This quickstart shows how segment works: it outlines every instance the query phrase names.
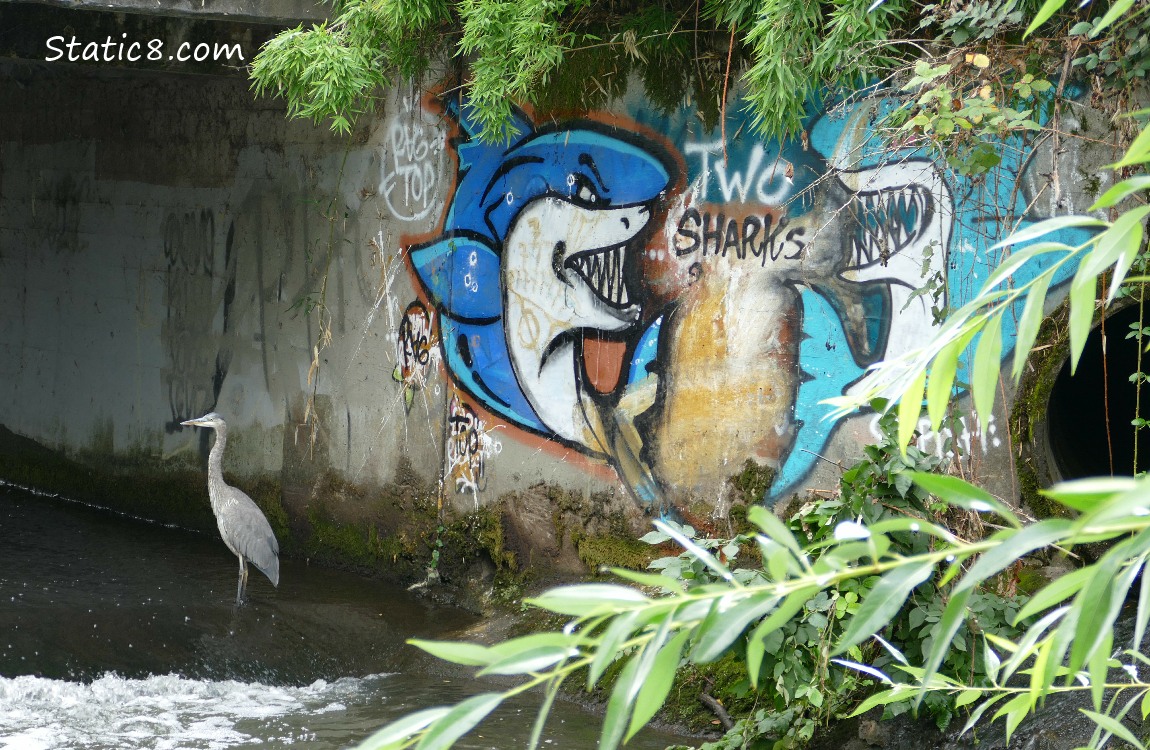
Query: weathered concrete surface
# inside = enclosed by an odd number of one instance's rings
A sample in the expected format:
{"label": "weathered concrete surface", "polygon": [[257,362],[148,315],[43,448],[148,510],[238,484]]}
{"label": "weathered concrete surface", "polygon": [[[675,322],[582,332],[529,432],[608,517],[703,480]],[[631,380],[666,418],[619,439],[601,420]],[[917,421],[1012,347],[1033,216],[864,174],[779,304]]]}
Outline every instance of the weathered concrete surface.
{"label": "weathered concrete surface", "polygon": [[[70,478],[56,479],[28,452],[0,457],[0,478],[84,493],[78,471],[128,479],[148,474],[153,488],[193,482],[209,440],[177,423],[214,409],[232,426],[225,468],[259,494],[298,553],[321,558],[340,548],[368,566],[405,558],[413,567],[428,561],[437,535],[476,539],[494,569],[529,562],[563,570],[640,554],[624,543],[670,505],[698,524],[721,521],[732,505],[836,486],[839,470],[874,436],[872,414],[829,423],[820,400],[846,392],[869,364],[925,341],[935,323],[930,307],[969,299],[1000,257],[988,249],[1013,225],[1090,205],[1078,187],[1104,161],[1074,144],[1054,165],[1062,188],[1050,189],[1051,156],[1020,141],[986,178],[961,179],[920,152],[880,153],[872,139],[876,101],[814,120],[805,142],[757,142],[739,115],[723,130],[706,128],[686,109],[666,114],[652,107],[637,84],[608,110],[577,116],[523,115],[520,139],[495,148],[468,141],[470,123],[457,106],[401,84],[345,139],[284,117],[282,102],[253,99],[241,70],[225,65],[206,71],[103,59],[48,62],[38,45],[67,26],[98,40],[114,33],[175,41],[193,21],[203,39],[259,38],[274,27],[7,4],[0,5],[5,25],[21,20],[36,44],[0,65],[0,423],[15,437],[55,451]],[[948,432],[921,435],[920,446],[963,463],[964,470],[1008,497],[1017,497],[1003,413],[983,435],[969,413]],[[472,520],[436,531],[453,508]]]}

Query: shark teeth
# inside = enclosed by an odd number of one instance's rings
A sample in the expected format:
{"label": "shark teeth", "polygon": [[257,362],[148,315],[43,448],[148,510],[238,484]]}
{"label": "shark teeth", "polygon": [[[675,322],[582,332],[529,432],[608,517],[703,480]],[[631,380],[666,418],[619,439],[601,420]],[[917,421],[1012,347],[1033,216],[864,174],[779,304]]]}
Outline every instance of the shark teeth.
{"label": "shark teeth", "polygon": [[921,185],[909,185],[900,187],[857,193],[847,209],[855,222],[855,231],[849,237],[851,258],[856,268],[862,268],[878,262],[885,266],[892,256],[896,255],[913,242],[933,218],[933,199],[929,191]]}
{"label": "shark teeth", "polygon": [[631,304],[624,279],[624,265],[626,245],[621,244],[612,247],[579,253],[568,258],[564,263],[564,267],[571,269],[581,276],[593,292],[608,305],[615,308],[625,308]]}

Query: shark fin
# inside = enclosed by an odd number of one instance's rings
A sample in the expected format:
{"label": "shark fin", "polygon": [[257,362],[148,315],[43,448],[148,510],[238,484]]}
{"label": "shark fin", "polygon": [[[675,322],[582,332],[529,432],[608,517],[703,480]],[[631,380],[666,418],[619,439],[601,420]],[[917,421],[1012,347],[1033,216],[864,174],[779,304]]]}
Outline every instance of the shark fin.
{"label": "shark fin", "polygon": [[444,313],[458,320],[480,323],[495,321],[502,314],[502,301],[500,289],[500,259],[482,238],[456,237],[443,237],[428,244],[412,249],[410,255],[413,267],[421,283],[436,306]]}

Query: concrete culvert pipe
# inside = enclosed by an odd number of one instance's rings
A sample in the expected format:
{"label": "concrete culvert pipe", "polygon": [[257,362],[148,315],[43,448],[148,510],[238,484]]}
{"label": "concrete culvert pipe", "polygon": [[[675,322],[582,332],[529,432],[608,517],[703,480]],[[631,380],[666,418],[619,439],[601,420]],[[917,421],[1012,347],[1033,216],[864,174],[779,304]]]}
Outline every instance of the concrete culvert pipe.
{"label": "concrete culvert pipe", "polygon": [[[1035,438],[1045,437],[1054,480],[1111,474],[1128,475],[1133,470],[1144,471],[1150,468],[1150,430],[1143,430],[1139,437],[1136,468],[1133,418],[1137,417],[1137,387],[1130,377],[1139,370],[1137,338],[1126,338],[1139,323],[1139,305],[1133,304],[1107,314],[1105,322],[1105,352],[1101,325],[1096,325],[1090,334],[1076,371],[1072,377],[1069,357],[1062,364],[1049,395],[1046,414],[1046,429],[1036,431]],[[1141,404],[1143,417],[1150,415],[1150,383],[1144,383]],[[1142,371],[1150,371],[1150,354],[1143,354]],[[1150,319],[1143,319],[1143,325],[1150,326]]]}

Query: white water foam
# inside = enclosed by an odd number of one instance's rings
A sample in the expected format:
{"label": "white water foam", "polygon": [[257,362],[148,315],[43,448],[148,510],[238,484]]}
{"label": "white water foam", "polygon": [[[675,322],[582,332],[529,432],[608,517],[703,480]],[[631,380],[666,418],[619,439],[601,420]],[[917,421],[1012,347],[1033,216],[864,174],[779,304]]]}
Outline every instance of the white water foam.
{"label": "white water foam", "polygon": [[[0,750],[40,750],[112,748],[163,750],[182,748],[217,750],[267,741],[285,745],[311,739],[299,720],[343,711],[372,691],[368,684],[386,675],[341,679],[331,682],[320,680],[303,687],[270,686],[257,683],[196,680],[173,675],[152,676],[142,679],[127,679],[109,673],[87,684],[27,676],[0,679]],[[274,720],[290,715],[294,718],[290,723]]]}

